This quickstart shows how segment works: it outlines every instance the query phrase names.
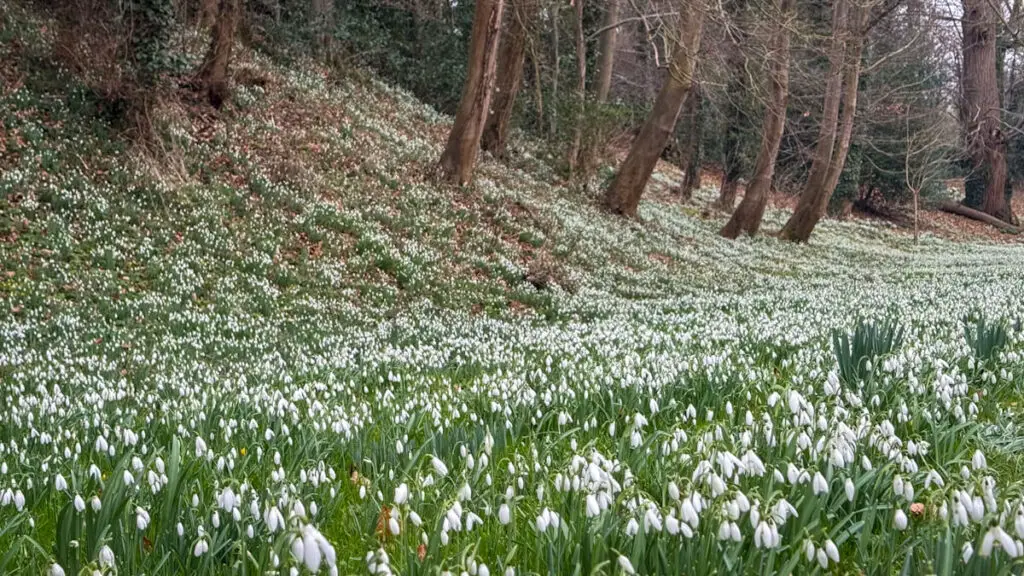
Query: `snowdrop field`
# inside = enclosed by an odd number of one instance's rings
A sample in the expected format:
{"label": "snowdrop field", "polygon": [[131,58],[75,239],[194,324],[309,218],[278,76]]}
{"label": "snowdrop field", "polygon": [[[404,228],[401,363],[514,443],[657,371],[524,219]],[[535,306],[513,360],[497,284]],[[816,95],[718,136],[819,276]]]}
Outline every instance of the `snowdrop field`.
{"label": "snowdrop field", "polygon": [[[506,574],[1012,574],[1024,568],[1024,304],[1024,248],[1019,244],[956,243],[926,234],[917,246],[908,235],[864,221],[822,222],[809,245],[789,245],[769,237],[728,242],[716,234],[724,219],[699,213],[717,192],[707,188],[685,205],[654,191],[641,206],[642,223],[603,214],[592,195],[560,186],[529,142],[518,141],[512,167],[485,158],[473,190],[438,187],[426,177],[450,120],[374,79],[332,79],[311,64],[282,69],[251,53],[241,67],[266,76],[270,87],[239,85],[233,115],[215,121],[170,108],[161,119],[183,168],[179,176],[156,175],[98,125],[79,118],[83,98],[71,82],[60,96],[29,83],[0,97],[6,135],[1,177],[0,295],[0,574]],[[44,34],[7,14],[0,49],[2,62],[19,34]],[[764,228],[779,229],[787,214],[770,209]]]}

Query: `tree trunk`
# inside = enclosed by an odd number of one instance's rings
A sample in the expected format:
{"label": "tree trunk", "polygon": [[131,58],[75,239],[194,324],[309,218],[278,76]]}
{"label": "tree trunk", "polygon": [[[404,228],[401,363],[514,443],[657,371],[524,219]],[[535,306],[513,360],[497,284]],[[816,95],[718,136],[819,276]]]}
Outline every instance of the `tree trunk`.
{"label": "tree trunk", "polygon": [[722,155],[722,177],[719,196],[714,204],[714,208],[730,213],[734,208],[738,187],[738,179],[744,174],[743,149],[746,136],[743,129],[745,122],[744,106],[742,101],[748,95],[746,61],[743,50],[747,42],[747,35],[743,31],[742,17],[746,7],[746,2],[730,2],[728,11],[734,23],[726,29],[725,57],[728,75],[725,111],[725,125]]}
{"label": "tree trunk", "polygon": [[967,217],[982,222],[987,223],[1001,230],[1016,234],[1024,233],[1024,229],[1019,228],[1000,219],[983,212],[967,207],[962,204],[953,202],[944,202],[939,205],[939,209],[943,211]]}
{"label": "tree trunk", "polygon": [[701,177],[703,122],[701,106],[702,106],[702,95],[699,87],[694,87],[687,96],[680,115],[683,122],[683,129],[685,135],[680,166],[684,171],[684,177],[679,188],[679,192],[683,201],[689,201],[692,197],[694,191],[700,188],[701,182]]}
{"label": "tree trunk", "polygon": [[504,4],[502,0],[478,0],[475,6],[466,81],[454,122],[446,147],[439,162],[440,175],[445,180],[462,186],[471,182],[480,142],[495,82],[495,71],[502,13]]}
{"label": "tree trunk", "polygon": [[217,20],[218,4],[218,0],[200,0],[199,15],[198,25],[202,30],[213,26]]}
{"label": "tree trunk", "polygon": [[581,160],[581,148],[586,100],[586,46],[584,32],[583,12],[584,0],[573,0],[576,8],[576,16],[575,20],[576,28],[577,82],[575,95],[577,110],[573,128],[573,138],[568,155],[569,179],[574,180],[577,175],[577,168]]}
{"label": "tree trunk", "polygon": [[528,23],[532,22],[533,12],[537,5],[536,0],[514,0],[507,18],[507,27],[501,39],[497,68],[497,83],[491,107],[491,113],[488,115],[481,142],[482,148],[499,157],[504,156],[516,96],[522,82],[525,59]]}
{"label": "tree trunk", "polygon": [[[731,99],[726,108],[726,125],[723,145],[722,164],[723,171],[719,195],[714,204],[715,209],[730,212],[734,209],[738,188],[738,180],[743,173],[742,150],[744,136],[742,132],[743,113],[738,104],[731,100],[744,96],[741,83],[734,79],[728,83],[729,88],[727,98]],[[735,72],[743,75],[742,64],[741,68]]]}
{"label": "tree trunk", "polygon": [[965,179],[965,205],[983,212],[1011,224],[1015,221],[1009,201],[1012,192],[1008,176],[1006,140],[1001,129],[1000,102],[996,67],[997,15],[989,0],[963,0],[963,105],[967,150],[971,163],[971,171]]}
{"label": "tree trunk", "polygon": [[729,213],[734,209],[736,199],[738,195],[738,178],[727,170],[723,170],[719,195],[713,206],[717,209]]}
{"label": "tree trunk", "polygon": [[598,103],[605,103],[608,98],[612,81],[618,30],[618,23],[621,0],[608,0],[605,15],[602,26],[603,30],[600,39],[597,67],[595,96]]}
{"label": "tree trunk", "polygon": [[735,239],[742,231],[755,236],[760,226],[770,193],[775,164],[784,130],[788,97],[790,42],[789,28],[795,0],[778,0],[780,24],[777,28],[770,54],[769,100],[765,109],[760,146],[752,179],[748,185],[742,201],[720,233],[723,237]]}
{"label": "tree trunk", "polygon": [[228,84],[228,75],[231,51],[239,16],[239,0],[218,0],[216,18],[213,26],[211,44],[199,74],[203,86],[207,93],[210,103],[216,108],[220,108],[229,95]]}
{"label": "tree trunk", "polygon": [[[333,57],[333,51],[331,29],[331,25],[333,21],[334,0],[311,0],[310,23],[313,30],[315,45],[315,50],[318,55],[328,61]],[[413,14],[417,24],[417,33],[419,33],[419,27],[420,16],[418,11],[414,10]]]}
{"label": "tree trunk", "polygon": [[[842,116],[839,123],[839,133],[838,140],[827,175],[823,201],[819,214],[819,219],[823,216],[829,201],[838,184],[839,179],[843,171],[851,143],[856,113],[862,55],[863,57],[864,37],[856,31],[848,50],[846,66],[844,73],[844,87]],[[855,8],[851,11],[858,15],[851,18],[855,31],[861,30],[866,22],[867,11],[859,8]]]}
{"label": "tree trunk", "polygon": [[832,163],[835,146],[845,58],[848,8],[847,0],[835,0],[833,7],[832,38],[829,53],[829,68],[824,97],[822,117],[819,129],[819,137],[812,160],[812,165],[803,191],[792,215],[786,223],[779,235],[784,239],[799,242],[803,242],[807,240],[827,204],[825,193],[829,170]]}
{"label": "tree trunk", "polygon": [[531,59],[534,73],[533,82],[535,92],[537,132],[542,131],[545,123],[543,87],[542,86],[543,78],[541,71],[539,58],[531,40]]}
{"label": "tree trunk", "polygon": [[557,135],[558,113],[558,99],[560,70],[559,29],[559,9],[562,2],[555,2],[552,9],[553,43],[552,41],[553,51],[552,84],[551,103],[549,107],[551,117],[549,125],[549,135],[552,139]]}
{"label": "tree trunk", "polygon": [[619,170],[606,196],[606,203],[611,211],[627,217],[635,217],[640,198],[662,151],[671,136],[682,105],[693,84],[693,75],[701,39],[706,8],[701,1],[682,2],[680,6],[680,23],[679,36],[665,80],[650,115],[632,145],[629,153]]}

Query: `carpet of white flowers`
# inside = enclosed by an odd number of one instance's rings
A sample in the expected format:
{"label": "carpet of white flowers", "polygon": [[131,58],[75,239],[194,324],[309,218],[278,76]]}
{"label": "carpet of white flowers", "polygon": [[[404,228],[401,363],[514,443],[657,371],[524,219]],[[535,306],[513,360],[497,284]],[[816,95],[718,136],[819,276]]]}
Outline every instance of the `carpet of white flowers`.
{"label": "carpet of white flowers", "polygon": [[[95,102],[65,72],[0,91],[0,295],[0,573],[48,574],[699,574],[716,573],[1009,574],[1024,568],[1024,332],[1024,247],[954,243],[927,236],[916,247],[908,237],[869,224],[824,222],[806,247],[765,239],[726,241],[714,234],[723,220],[697,216],[715,192],[705,189],[689,204],[651,200],[642,205],[643,224],[605,216],[586,194],[549,184],[555,175],[527,142],[518,142],[513,166],[486,160],[472,191],[437,187],[428,179],[449,122],[406,94],[364,77],[335,79],[309,63],[279,68],[265,57],[244,53],[239,67],[268,81],[237,86],[234,106],[219,118],[166,109],[163,128],[179,170],[151,168],[91,112]],[[47,46],[46,24],[15,10],[3,16],[0,61],[26,60],[25,46]],[[845,365],[836,351],[857,326],[899,332],[887,348]],[[556,271],[544,287],[527,280],[540,264]],[[778,228],[786,215],[770,211],[765,228]]]}

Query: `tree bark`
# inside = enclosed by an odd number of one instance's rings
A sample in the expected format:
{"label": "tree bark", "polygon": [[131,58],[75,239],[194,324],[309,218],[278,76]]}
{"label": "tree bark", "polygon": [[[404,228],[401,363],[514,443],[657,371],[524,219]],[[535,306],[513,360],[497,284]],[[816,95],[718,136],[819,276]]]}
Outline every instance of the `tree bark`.
{"label": "tree bark", "polygon": [[714,204],[714,208],[729,213],[735,208],[735,202],[738,195],[738,177],[734,174],[727,170],[723,170],[719,195]]}
{"label": "tree bark", "polygon": [[228,76],[231,52],[239,16],[239,0],[218,0],[216,18],[213,25],[211,43],[199,75],[210,102],[215,108],[219,108],[229,95],[228,84]]}
{"label": "tree bark", "polygon": [[681,2],[679,36],[664,83],[658,95],[651,113],[634,142],[626,159],[623,163],[606,195],[606,204],[611,211],[627,217],[635,217],[640,199],[651,174],[674,129],[682,105],[693,84],[693,76],[701,39],[706,8],[700,0]]}
{"label": "tree bark", "polygon": [[997,73],[997,24],[998,16],[989,0],[963,0],[963,77],[963,115],[968,155],[971,162],[971,171],[965,179],[965,205],[1012,224],[1015,220],[1009,200],[1012,192],[1008,176],[1006,139],[1001,129],[1000,100]]}
{"label": "tree bark", "polygon": [[546,116],[544,113],[544,101],[542,85],[543,79],[540,66],[540,60],[531,40],[531,46],[530,50],[533,69],[534,73],[533,78],[533,83],[535,91],[537,132],[543,131]]}
{"label": "tree bark", "polygon": [[[333,56],[331,26],[333,22],[334,0],[311,0],[310,22],[315,40],[315,50],[321,57],[329,61]],[[420,15],[418,10],[414,10],[413,14],[417,24],[417,34],[419,34]]]}
{"label": "tree bark", "polygon": [[471,182],[495,81],[495,73],[501,20],[504,4],[503,0],[478,0],[475,7],[466,79],[460,102],[446,147],[439,161],[439,170],[442,179],[462,186]]}
{"label": "tree bark", "polygon": [[522,83],[525,60],[527,36],[527,27],[533,19],[533,12],[537,6],[536,0],[513,0],[507,20],[507,27],[500,41],[497,69],[497,83],[481,141],[482,148],[498,157],[504,156],[516,96]]}
{"label": "tree bark", "polygon": [[[743,115],[737,103],[731,102],[726,105],[726,123],[722,159],[722,177],[719,196],[714,204],[714,208],[730,213],[734,208],[738,190],[738,181],[743,172],[742,153],[742,140],[744,136],[740,125],[743,121]],[[732,99],[742,97],[742,89],[738,82],[732,81],[728,84],[730,88],[727,98]]]}
{"label": "tree bark", "polygon": [[702,102],[702,94],[699,86],[692,88],[685,100],[680,116],[683,123],[682,127],[685,134],[684,141],[682,146],[680,167],[684,170],[684,177],[679,187],[679,192],[683,201],[689,201],[692,197],[694,191],[701,187],[701,174],[703,123],[701,106]]}
{"label": "tree bark", "polygon": [[568,163],[570,180],[574,180],[577,175],[577,167],[581,160],[581,148],[586,100],[586,46],[584,32],[583,12],[584,0],[573,0],[576,8],[576,16],[575,21],[577,68],[577,84],[575,94],[577,109],[573,129],[573,137],[568,156]]}
{"label": "tree bark", "polygon": [[684,149],[682,167],[684,171],[683,180],[679,185],[679,194],[684,202],[689,202],[693,196],[693,192],[700,188],[700,165],[703,160],[703,151],[700,143],[703,138],[703,120],[701,108],[703,96],[699,86],[694,86],[683,103],[683,114],[686,119],[686,145]]}
{"label": "tree bark", "polygon": [[738,188],[738,180],[744,173],[743,151],[745,114],[741,100],[747,97],[746,63],[743,51],[747,41],[741,20],[746,6],[744,1],[729,3],[733,24],[726,29],[725,57],[728,75],[725,111],[725,126],[722,156],[722,176],[719,195],[713,207],[726,212],[730,212],[734,209]]}
{"label": "tree bark", "polygon": [[600,37],[599,52],[597,67],[595,96],[597,103],[605,103],[608,98],[612,81],[618,30],[618,23],[621,0],[608,0],[602,25],[603,31]]}
{"label": "tree bark", "polygon": [[784,130],[788,97],[788,90],[790,47],[790,25],[795,0],[779,0],[778,5],[780,24],[777,28],[770,54],[769,100],[766,105],[759,151],[756,159],[754,173],[742,201],[720,232],[725,238],[735,239],[742,231],[752,236],[756,234],[760,226],[770,193],[775,164]]}
{"label": "tree bark", "polygon": [[552,9],[553,43],[552,89],[549,110],[551,116],[549,126],[549,136],[552,138],[556,137],[558,125],[558,97],[560,72],[559,11],[562,2],[555,2]]}
{"label": "tree bark", "polygon": [[832,38],[829,53],[829,68],[824,97],[822,118],[819,129],[819,137],[812,160],[812,165],[805,186],[792,215],[786,223],[779,235],[784,239],[799,242],[806,242],[827,204],[825,191],[836,142],[836,136],[846,51],[846,37],[849,29],[847,22],[849,9],[847,0],[835,0],[833,7]]}
{"label": "tree bark", "polygon": [[[818,215],[819,219],[823,216],[829,201],[838,184],[839,179],[843,171],[851,143],[856,112],[860,73],[865,37],[858,32],[854,32],[854,37],[850,40],[843,83],[844,87],[842,116],[839,122],[839,133],[838,140],[827,175],[822,204]],[[854,31],[860,31],[866,22],[867,11],[859,8],[854,8],[850,11],[857,16],[851,18]]]}
{"label": "tree bark", "polygon": [[967,217],[982,222],[989,224],[1001,230],[1016,234],[1024,233],[1024,229],[1020,228],[988,214],[965,206],[961,204],[953,202],[944,202],[939,205],[939,209],[943,211]]}

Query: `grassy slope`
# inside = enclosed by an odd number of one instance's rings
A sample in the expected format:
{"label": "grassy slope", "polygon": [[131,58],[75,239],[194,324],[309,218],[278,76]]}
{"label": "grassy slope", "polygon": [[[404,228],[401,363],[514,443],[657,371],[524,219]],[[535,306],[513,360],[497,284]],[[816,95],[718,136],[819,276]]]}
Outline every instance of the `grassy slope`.
{"label": "grassy slope", "polygon": [[[93,112],[96,102],[66,73],[39,72],[50,40],[42,22],[13,9],[5,12],[0,44],[4,88],[0,92],[0,290],[5,304],[0,311],[0,405],[57,404],[37,423],[22,419],[33,407],[0,424],[0,440],[22,439],[35,425],[71,431],[88,447],[96,433],[81,417],[101,413],[105,429],[133,428],[156,447],[165,447],[179,426],[214,441],[228,420],[267,419],[278,433],[290,424],[302,450],[290,453],[289,473],[325,460],[342,471],[345,462],[374,462],[387,494],[384,468],[404,466],[391,447],[397,433],[419,438],[431,427],[441,430],[433,451],[453,453],[458,442],[479,443],[482,431],[465,421],[467,410],[488,412],[487,396],[478,387],[503,372],[502,401],[534,406],[566,361],[569,381],[595,374],[669,382],[689,368],[696,389],[669,391],[685,403],[722,410],[745,358],[775,365],[772,387],[787,386],[786,358],[827,369],[831,360],[824,338],[859,314],[891,313],[913,322],[919,353],[946,358],[963,354],[963,344],[949,339],[962,315],[979,306],[995,317],[1019,317],[1024,251],[1020,246],[957,244],[926,236],[919,247],[873,224],[822,222],[810,246],[795,246],[767,238],[729,242],[714,234],[722,220],[696,216],[714,191],[704,190],[685,206],[656,193],[671,182],[656,174],[652,199],[641,204],[642,225],[604,215],[592,197],[553,184],[555,176],[530,142],[519,142],[511,166],[485,159],[471,191],[437,186],[427,177],[443,143],[449,120],[373,78],[339,78],[306,61],[283,68],[259,55],[242,55],[234,102],[222,115],[180,104],[161,106],[156,120],[165,137],[160,164],[135,156]],[[372,543],[373,506],[353,511],[336,502],[322,526],[353,570]],[[522,278],[537,263],[560,270],[573,290],[537,290]],[[1022,468],[1011,431],[993,458],[1011,476]],[[36,539],[52,540],[56,510],[43,493]],[[257,487],[270,471],[266,460],[240,466]],[[259,432],[242,430],[221,445],[263,445]],[[492,558],[501,555],[503,535],[493,534],[480,545]],[[321,409],[302,399],[311,383],[324,394]],[[512,422],[520,435],[533,426],[528,408]],[[765,229],[778,229],[786,214],[769,212]],[[554,356],[556,375],[533,375]],[[54,458],[37,445],[31,466]],[[582,419],[594,405],[564,406]],[[721,362],[733,367],[722,377],[706,367]],[[200,475],[195,486],[222,481]]]}

